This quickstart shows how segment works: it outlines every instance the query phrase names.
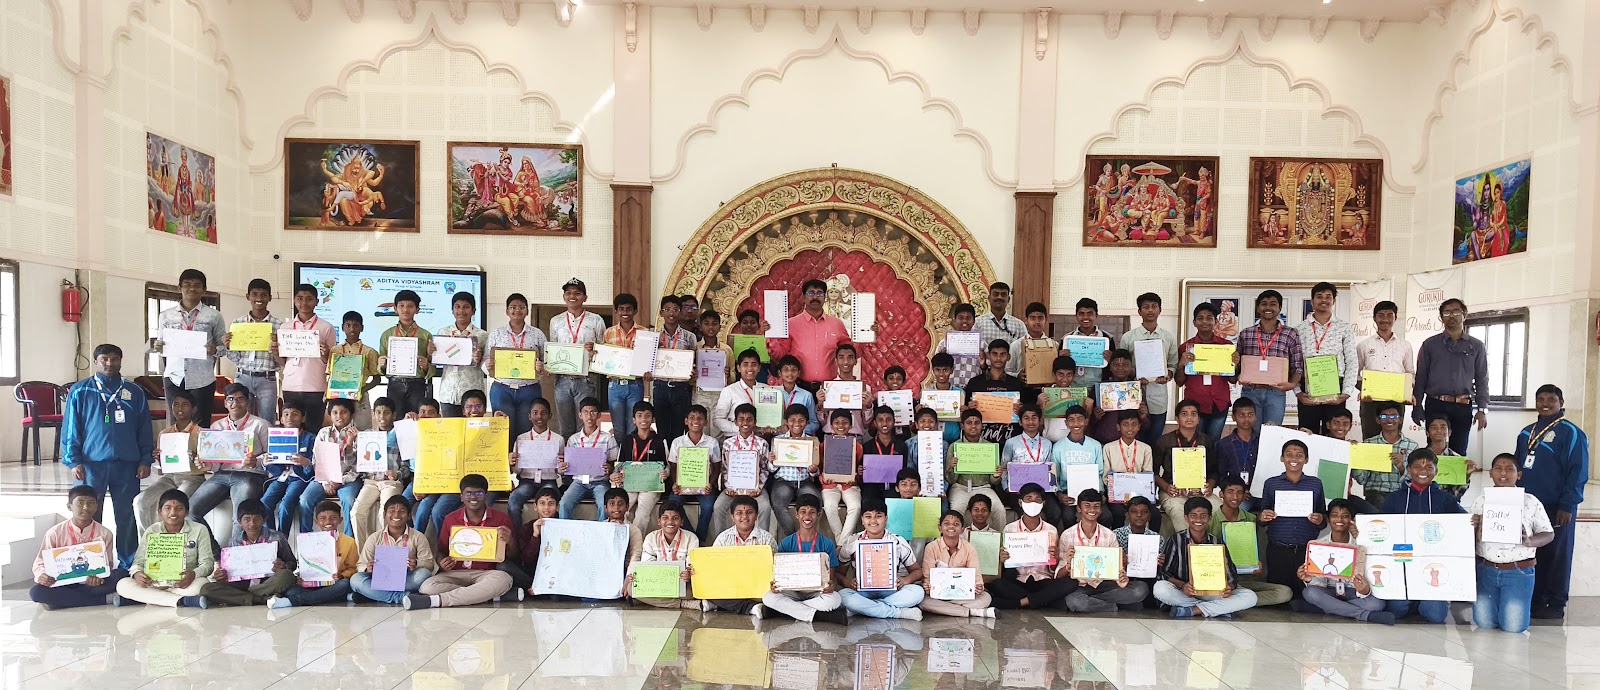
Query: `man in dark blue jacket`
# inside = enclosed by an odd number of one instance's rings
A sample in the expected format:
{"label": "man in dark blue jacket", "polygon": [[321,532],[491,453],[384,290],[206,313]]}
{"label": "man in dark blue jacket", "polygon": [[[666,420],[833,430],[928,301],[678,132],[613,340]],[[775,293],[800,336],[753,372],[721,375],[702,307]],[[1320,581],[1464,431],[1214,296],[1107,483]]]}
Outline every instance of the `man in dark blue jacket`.
{"label": "man in dark blue jacket", "polygon": [[[109,488],[115,517],[117,559],[123,568],[129,567],[140,542],[133,503],[142,479],[148,477],[154,460],[154,438],[148,402],[142,389],[121,377],[122,350],[115,345],[101,343],[93,352],[98,373],[73,385],[66,398],[62,431],[62,462],[71,469],[76,482],[93,488],[102,507]],[[103,507],[95,519],[102,519]]]}
{"label": "man in dark blue jacket", "polygon": [[1556,533],[1553,541],[1537,550],[1531,617],[1536,618],[1563,619],[1569,591],[1571,566],[1575,543],[1575,516],[1588,476],[1589,443],[1585,432],[1564,416],[1564,396],[1561,388],[1546,383],[1537,389],[1535,399],[1538,419],[1519,433],[1516,454],[1522,471],[1521,484],[1525,490],[1543,503]]}

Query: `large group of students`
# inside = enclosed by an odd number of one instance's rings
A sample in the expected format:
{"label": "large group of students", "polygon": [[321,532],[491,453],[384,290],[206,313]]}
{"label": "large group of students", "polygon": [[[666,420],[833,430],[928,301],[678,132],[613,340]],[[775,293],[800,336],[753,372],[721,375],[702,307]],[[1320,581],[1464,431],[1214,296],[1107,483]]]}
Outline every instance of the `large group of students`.
{"label": "large group of students", "polygon": [[[321,358],[231,351],[223,316],[201,302],[206,276],[192,268],[180,276],[181,302],[159,315],[162,326],[208,332],[207,360],[168,358],[165,376],[166,434],[187,434],[193,452],[202,427],[248,432],[254,442],[244,463],[161,475],[140,490],[158,455],[144,391],[121,376],[121,350],[107,343],[94,349],[97,374],[73,386],[66,403],[62,458],[79,483],[66,496],[71,517],[45,534],[30,596],[47,608],[131,603],[205,608],[236,605],[296,606],[369,601],[415,609],[531,599],[546,521],[574,519],[589,498],[599,519],[627,526],[627,563],[682,562],[700,546],[766,546],[779,553],[826,553],[832,571],[820,592],[774,592],[747,600],[633,599],[644,605],[845,623],[850,615],[918,619],[925,614],[993,618],[999,610],[1032,609],[1097,613],[1161,607],[1175,617],[1229,618],[1254,606],[1285,606],[1387,625],[1414,613],[1435,624],[1449,618],[1448,601],[1379,601],[1358,566],[1354,578],[1331,578],[1304,565],[1308,542],[1355,543],[1358,513],[1483,513],[1483,499],[1463,507],[1461,488],[1434,484],[1439,456],[1464,454],[1471,427],[1485,425],[1484,345],[1463,332],[1464,303],[1450,298],[1439,310],[1446,332],[1431,337],[1416,356],[1393,327],[1398,307],[1389,301],[1375,306],[1376,335],[1357,343],[1351,325],[1331,315],[1338,290],[1325,282],[1312,288],[1313,312],[1295,329],[1280,321],[1283,295],[1267,289],[1256,300],[1257,322],[1240,331],[1235,356],[1284,356],[1289,374],[1282,384],[1244,386],[1234,399],[1235,376],[1189,374],[1196,344],[1222,344],[1211,303],[1193,308],[1194,337],[1180,343],[1158,324],[1163,300],[1151,292],[1137,298],[1138,324],[1110,344],[1103,367],[1081,367],[1047,332],[1046,307],[1030,303],[1022,320],[1007,313],[1010,289],[996,282],[982,319],[970,304],[953,307],[953,330],[981,333],[981,355],[955,356],[941,339],[926,381],[907,381],[904,367],[864,373],[844,323],[822,312],[825,284],[807,281],[787,338],[769,339],[770,361],[754,349],[732,352],[720,316],[687,296],[664,296],[659,303],[660,348],[725,350],[731,365],[726,386],[706,391],[693,382],[622,378],[559,375],[548,397],[538,381],[494,377],[495,348],[542,349],[549,343],[630,347],[639,331],[637,298],[623,293],[613,300],[614,326],[584,308],[587,288],[576,278],[562,286],[566,308],[544,331],[526,322],[530,303],[519,293],[505,299],[508,324],[488,333],[475,325],[476,299],[458,292],[449,306],[456,322],[431,335],[474,339],[473,365],[432,365],[430,335],[415,322],[421,299],[408,289],[394,297],[399,323],[384,332],[377,351],[361,343],[362,315],[345,313],[337,343],[333,325],[317,317],[315,288],[296,286],[291,320],[270,315],[271,286],[259,279],[249,285],[250,312],[235,320],[319,333]],[[1535,396],[1539,419],[1482,470],[1495,486],[1526,489],[1522,544],[1478,543],[1476,626],[1522,632],[1532,617],[1560,618],[1566,605],[1575,514],[1587,476],[1587,437],[1564,415],[1561,389],[1544,384]],[[492,492],[485,476],[467,473],[454,494],[414,492],[415,465],[398,460],[397,419],[507,416],[514,440],[508,455],[514,490]],[[1278,448],[1284,470],[1251,496],[1262,425],[1282,424],[1288,395],[1297,395],[1299,426],[1308,433],[1393,446],[1392,470],[1354,472],[1350,497],[1328,501],[1320,479],[1304,472],[1310,450],[1296,439]],[[864,386],[861,409],[827,409],[820,391],[828,382],[863,378],[892,390],[1020,393],[1015,423],[986,422],[969,397],[954,420],[919,405],[907,427]],[[936,568],[979,567],[973,532],[1047,533],[1051,559],[985,576],[970,600],[932,599],[927,573]],[[1051,348],[1054,388],[1140,380],[1145,394],[1138,410],[1104,411],[1090,397],[1047,419],[1042,388],[1019,379],[1024,352]],[[1190,545],[1221,544],[1225,524],[1258,523],[1261,568],[1241,576],[1227,557],[1224,589],[1197,592],[1191,578]],[[1157,576],[1149,578],[1118,577],[1076,580],[1069,569],[1076,547],[1128,547],[1131,535],[1160,535]],[[822,476],[820,451],[810,467],[777,466],[773,439],[854,439],[857,473],[853,480]],[[519,469],[516,440],[606,450],[603,474],[568,478],[564,454],[556,469]],[[114,559],[109,574],[60,587],[46,570],[45,551],[97,540]],[[931,495],[942,502],[937,536],[908,539],[887,530],[888,500]],[[860,590],[852,561],[862,540],[892,541],[897,579],[891,589]],[[1096,465],[1105,488],[1114,473],[1153,473],[1155,496],[1115,496],[1100,488],[1067,492],[1068,466]],[[219,548],[277,543],[272,576],[236,582],[220,567]],[[334,534],[338,565],[333,581],[309,581],[297,564],[297,534]],[[448,538],[460,526],[493,528],[507,549],[499,563],[451,559]],[[145,546],[155,534],[183,534],[184,569],[172,580],[151,579]],[[1306,357],[1333,355],[1343,384],[1335,400],[1311,400],[1301,385]],[[387,395],[368,399],[386,367],[391,336],[418,338],[418,377],[387,376]],[[364,384],[357,400],[327,396],[331,356],[361,354]],[[1407,402],[1360,398],[1363,370],[1415,374]],[[388,432],[390,466],[382,472],[356,472],[354,440],[365,429]],[[403,591],[373,587],[374,552],[395,545],[409,549]],[[676,483],[679,453],[705,448],[713,471],[711,489],[699,495]],[[992,474],[957,473],[956,443],[996,444],[1000,461]],[[754,451],[762,460],[755,489],[728,489],[726,455]],[[1172,458],[1177,449],[1204,448],[1204,486],[1179,488]],[[1135,379],[1133,343],[1161,339],[1166,375]],[[625,491],[625,466],[661,461],[665,491]],[[273,426],[299,429],[298,452],[289,463],[267,463],[268,431]],[[920,471],[918,432],[941,432],[947,453],[940,476]],[[312,449],[318,442],[339,444],[344,476],[319,481],[312,472]],[[860,460],[867,454],[905,459],[893,483],[864,482]],[[226,414],[211,422],[215,356],[234,361],[238,379],[221,392]],[[780,426],[757,426],[756,390],[770,386],[781,392]],[[1287,518],[1273,510],[1281,491],[1311,491],[1311,515]],[[1008,490],[1008,466],[1046,464],[1049,480]],[[1097,303],[1079,300],[1075,335],[1100,335]],[[760,313],[739,313],[731,334],[761,335],[771,326]],[[214,534],[205,519],[224,500],[232,500],[232,533]],[[1429,441],[1419,445],[1401,434],[1408,404]],[[118,527],[115,535],[99,522],[108,491]],[[1358,418],[1346,403],[1359,398],[1361,435],[1349,438]]]}

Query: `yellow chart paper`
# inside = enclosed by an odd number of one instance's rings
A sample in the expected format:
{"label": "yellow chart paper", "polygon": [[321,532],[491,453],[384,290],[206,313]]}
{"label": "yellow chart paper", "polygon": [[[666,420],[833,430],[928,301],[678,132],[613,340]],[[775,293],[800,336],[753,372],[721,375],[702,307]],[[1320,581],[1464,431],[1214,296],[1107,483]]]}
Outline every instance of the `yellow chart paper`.
{"label": "yellow chart paper", "polygon": [[414,489],[416,493],[429,494],[458,493],[460,480],[465,473],[462,452],[465,429],[464,419],[431,418],[418,420],[417,467]]}
{"label": "yellow chart paper", "polygon": [[729,546],[725,547],[701,547],[689,552],[689,561],[692,568],[691,586],[696,599],[761,599],[771,586],[774,563],[772,549],[767,546]]}
{"label": "yellow chart paper", "polygon": [[1220,592],[1227,588],[1226,565],[1226,547],[1219,544],[1190,544],[1189,549],[1190,582],[1196,591],[1209,592]]}
{"label": "yellow chart paper", "polygon": [[511,349],[498,349],[494,349],[494,371],[496,379],[525,380],[536,380],[539,375],[538,359],[536,350]]}
{"label": "yellow chart paper", "polygon": [[1173,485],[1181,489],[1200,489],[1204,488],[1206,477],[1206,459],[1205,448],[1201,447],[1194,448],[1174,448],[1172,452],[1173,474]]}
{"label": "yellow chart paper", "polygon": [[1362,370],[1362,391],[1365,397],[1378,401],[1384,401],[1405,402],[1408,396],[1406,392],[1407,384],[1407,375],[1402,373],[1394,373],[1369,370]]}
{"label": "yellow chart paper", "polygon": [[230,325],[229,330],[231,337],[228,349],[235,351],[269,351],[272,339],[272,324],[265,322],[259,323],[235,323]]}
{"label": "yellow chart paper", "polygon": [[504,416],[460,420],[465,422],[462,457],[465,474],[479,474],[488,479],[490,491],[508,491],[513,488],[508,457],[510,420]]}
{"label": "yellow chart paper", "polygon": [[1350,470],[1363,470],[1379,472],[1390,472],[1394,470],[1392,458],[1393,448],[1390,444],[1372,443],[1360,443],[1351,446],[1350,465]]}

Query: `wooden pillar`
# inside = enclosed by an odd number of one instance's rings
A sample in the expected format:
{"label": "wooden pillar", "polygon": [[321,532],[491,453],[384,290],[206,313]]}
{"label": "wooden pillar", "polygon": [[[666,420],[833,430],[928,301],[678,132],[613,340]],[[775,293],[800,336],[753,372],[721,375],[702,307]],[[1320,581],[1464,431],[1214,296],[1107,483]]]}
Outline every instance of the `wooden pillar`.
{"label": "wooden pillar", "polygon": [[649,185],[613,184],[614,209],[613,220],[613,294],[630,293],[638,298],[641,309],[654,303],[651,294],[650,256],[651,224],[651,198],[653,187]]}
{"label": "wooden pillar", "polygon": [[1012,272],[1013,312],[1020,314],[1028,303],[1037,301],[1049,306],[1053,229],[1053,207],[1055,192],[1029,192],[1017,191],[1015,195],[1016,206],[1013,268]]}

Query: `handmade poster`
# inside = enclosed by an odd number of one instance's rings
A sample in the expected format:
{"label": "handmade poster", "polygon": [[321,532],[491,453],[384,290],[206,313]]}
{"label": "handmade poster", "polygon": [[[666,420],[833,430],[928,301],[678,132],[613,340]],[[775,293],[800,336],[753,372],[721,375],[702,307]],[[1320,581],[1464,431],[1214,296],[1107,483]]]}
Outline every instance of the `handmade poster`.
{"label": "handmade poster", "polygon": [[857,644],[855,649],[856,655],[856,669],[854,690],[892,690],[895,686],[896,655],[897,647],[893,645],[879,645]]}
{"label": "handmade poster", "polygon": [[911,499],[897,498],[885,498],[887,508],[886,531],[899,536],[909,541],[913,538],[914,522],[914,507]]}
{"label": "handmade poster", "polygon": [[1471,523],[1471,516],[1464,513],[1452,514],[1421,514],[1404,516],[1406,542],[1413,547],[1415,557],[1434,556],[1465,556],[1470,558],[1475,555],[1475,530]]}
{"label": "handmade poster", "polygon": [[558,375],[588,375],[589,354],[586,348],[580,344],[566,344],[548,343],[545,347],[545,356],[544,361],[545,369],[548,373]]}
{"label": "handmade poster", "polygon": [[1356,543],[1366,548],[1369,554],[1390,554],[1395,543],[1405,538],[1404,516],[1388,514],[1357,514],[1355,518],[1357,529]]}
{"label": "handmade poster", "polygon": [[952,673],[971,674],[975,668],[975,640],[960,638],[928,638],[927,672],[931,674],[938,673]]}
{"label": "handmade poster", "polygon": [[1355,566],[1357,546],[1321,541],[1312,541],[1307,544],[1305,567],[1308,573],[1341,580],[1351,580],[1356,573]]}
{"label": "handmade poster", "polygon": [[1014,463],[1007,463],[1006,473],[1007,479],[1007,490],[1013,493],[1019,493],[1023,487],[1031,483],[1047,489],[1055,484],[1051,480],[1050,465],[1042,463]]}
{"label": "handmade poster", "polygon": [[295,551],[299,564],[296,573],[302,582],[329,583],[336,581],[339,564],[336,552],[336,540],[334,534],[324,531],[295,534]]}
{"label": "handmade poster", "polygon": [[1288,381],[1289,361],[1283,357],[1264,357],[1253,355],[1241,355],[1240,360],[1240,370],[1238,376],[1239,384],[1253,384],[1274,385],[1284,383]]}
{"label": "handmade poster", "polygon": [[1373,595],[1382,600],[1405,600],[1407,596],[1404,570],[1406,565],[1395,562],[1393,556],[1386,554],[1374,554],[1369,551],[1364,561],[1365,576]]}
{"label": "handmade poster", "polygon": [[1180,489],[1203,489],[1206,481],[1206,451],[1204,447],[1174,448],[1171,452],[1173,467],[1173,485]]}
{"label": "handmade poster", "polygon": [[158,434],[161,459],[160,468],[162,474],[176,474],[193,472],[193,460],[189,447],[190,435],[186,433]]}
{"label": "handmade poster", "polygon": [[201,429],[198,438],[198,459],[203,462],[222,464],[241,464],[253,453],[251,432]]}
{"label": "handmade poster", "polygon": [[978,580],[977,570],[972,568],[935,567],[929,570],[930,582],[929,596],[934,599],[950,601],[964,601],[976,598],[976,584]]}
{"label": "handmade poster", "polygon": [[166,328],[161,330],[162,354],[168,359],[186,359],[209,360],[206,350],[208,343],[208,333],[202,330],[196,331],[181,329]]}
{"label": "handmade poster", "polygon": [[945,492],[945,445],[942,431],[918,431],[916,436],[917,462],[921,487],[920,496],[942,496]]}
{"label": "handmade poster", "polygon": [[294,457],[299,453],[299,440],[300,430],[292,428],[269,428],[268,437],[268,464],[279,464],[294,463]]}
{"label": "handmade poster", "polygon": [[1112,503],[1125,503],[1135,495],[1142,496],[1154,501],[1155,495],[1154,473],[1123,473],[1119,472],[1111,474],[1111,485],[1108,490],[1112,496]]}
{"label": "handmade poster", "polygon": [[1419,556],[1412,562],[1404,565],[1407,599],[1423,601],[1429,600],[1444,601],[1473,601],[1477,599],[1475,560],[1472,555],[1464,556]]}
{"label": "handmade poster", "polygon": [[1095,336],[1067,335],[1064,340],[1063,347],[1079,367],[1096,368],[1103,368],[1107,365],[1105,354],[1110,348],[1109,338]]}
{"label": "handmade poster", "polygon": [[1193,370],[1186,372],[1190,375],[1219,375],[1230,376],[1235,373],[1233,358],[1237,347],[1232,344],[1194,344],[1191,351],[1196,359],[1188,366]]}
{"label": "handmade poster", "polygon": [[763,334],[767,338],[789,338],[789,295],[787,290],[764,290],[763,295],[763,310],[762,318],[769,323],[769,329]]}
{"label": "handmade poster", "polygon": [[871,484],[876,483],[892,484],[896,482],[896,477],[905,464],[903,456],[893,455],[869,454],[863,456],[863,482]]}
{"label": "handmade poster", "polygon": [[1240,521],[1222,523],[1222,540],[1228,548],[1238,573],[1244,575],[1256,574],[1260,570],[1259,547],[1258,538],[1258,523]]}
{"label": "handmade poster", "polygon": [[1349,470],[1363,470],[1379,472],[1394,472],[1393,459],[1394,447],[1383,443],[1359,443],[1351,446]]}
{"label": "handmade poster", "polygon": [[1029,347],[1025,345],[1021,352],[1020,372],[1024,383],[1031,385],[1047,385],[1053,382],[1054,378],[1052,367],[1053,362],[1059,351],[1053,347]]}
{"label": "handmade poster", "polygon": [[777,456],[774,465],[780,467],[810,467],[815,461],[815,439],[809,438],[794,439],[790,438],[774,438],[772,442],[773,453]]}
{"label": "handmade poster", "polygon": [[1049,688],[1053,675],[1051,664],[1053,656],[1048,652],[1032,649],[1004,649],[1001,669],[1000,688]]}
{"label": "handmade poster", "polygon": [[759,385],[754,388],[754,392],[756,412],[756,423],[758,428],[775,429],[783,426],[783,412],[782,389],[778,387]]}
{"label": "handmade poster", "polygon": [[616,599],[621,595],[629,538],[628,526],[602,521],[545,519],[541,535],[540,554],[534,575],[535,594],[554,594],[601,599]]}
{"label": "handmade poster", "polygon": [[321,347],[320,334],[313,330],[303,330],[283,329],[278,331],[278,356],[286,358],[305,358],[320,359],[322,355]]}
{"label": "handmade poster", "polygon": [[771,656],[772,669],[771,686],[772,690],[819,690],[824,687],[822,680],[823,666],[819,659],[793,655],[774,650]]}
{"label": "handmade poster", "polygon": [[313,448],[314,481],[323,482],[340,482],[344,474],[342,462],[342,448],[339,443],[328,441],[316,441]]}
{"label": "handmade poster", "polygon": [[91,577],[106,577],[109,573],[108,560],[104,542],[97,539],[78,544],[44,550],[42,558],[46,573],[56,580],[52,587],[82,583]]}
{"label": "handmade poster", "polygon": [[1059,467],[1063,474],[1062,481],[1065,487],[1065,495],[1075,498],[1086,489],[1100,489],[1102,475],[1100,464],[1066,464]]}
{"label": "handmade poster", "polygon": [[864,384],[860,381],[831,380],[822,383],[822,407],[826,409],[842,409],[857,410],[863,408],[864,400]]}
{"label": "handmade poster", "polygon": [[[567,446],[564,451],[563,456],[568,468],[564,475],[583,478],[591,478],[606,475],[605,468],[607,452],[604,447],[587,448],[580,446]],[[591,479],[580,479],[587,483]]]}
{"label": "handmade poster", "polygon": [[1481,540],[1486,543],[1521,544],[1523,539],[1523,523],[1524,489],[1520,487],[1488,487],[1483,490],[1484,507],[1480,522],[1481,526]]}
{"label": "handmade poster", "polygon": [[920,398],[920,405],[934,410],[939,420],[953,421],[958,419],[963,402],[963,393],[959,390],[939,390],[923,389]]}
{"label": "handmade poster", "polygon": [[365,355],[357,354],[339,354],[333,356],[329,372],[328,399],[345,399],[358,400],[361,396],[361,389],[365,379],[366,361]]}
{"label": "handmade poster", "polygon": [[589,368],[590,373],[597,374],[613,378],[630,379],[636,378],[633,372],[633,349],[605,344],[596,344]]}
{"label": "handmade poster", "polygon": [[836,437],[830,435],[823,440],[822,478],[827,481],[852,482],[856,480],[856,451],[858,447],[855,437]]}
{"label": "handmade poster", "polygon": [[1116,580],[1121,577],[1123,550],[1119,547],[1075,546],[1073,550],[1071,569],[1071,577],[1080,580]]}
{"label": "handmade poster", "polygon": [[736,361],[739,355],[748,350],[755,350],[761,363],[770,363],[770,355],[766,337],[762,335],[731,334],[729,338],[733,355]]}
{"label": "handmade poster", "polygon": [[954,357],[980,357],[986,345],[982,339],[982,334],[977,331],[948,331],[945,337],[946,351]]}
{"label": "handmade poster", "polygon": [[696,388],[708,391],[719,391],[727,386],[727,353],[720,349],[707,348],[695,351],[696,367]]}
{"label": "handmade poster", "polygon": [[434,347],[434,352],[431,358],[431,363],[439,365],[471,366],[476,341],[470,337],[435,336],[432,340]]}
{"label": "handmade poster", "polygon": [[877,405],[882,406],[888,406],[894,413],[894,425],[899,426],[908,426],[913,423],[914,405],[913,392],[909,390],[891,390],[877,392]]}
{"label": "handmade poster", "polygon": [[1136,378],[1150,380],[1167,376],[1169,372],[1167,365],[1165,349],[1165,344],[1160,338],[1134,341],[1133,353],[1135,362]]}
{"label": "handmade poster", "polygon": [[[391,336],[387,342],[386,376],[411,377],[418,377],[418,349],[419,345],[417,337],[407,337]],[[280,355],[283,344],[280,340]]]}
{"label": "handmade poster", "polygon": [[689,564],[692,569],[691,587],[696,597],[702,599],[759,599],[770,589],[774,571],[773,549],[767,545],[746,546],[702,547],[689,551]]}
{"label": "handmade poster", "polygon": [[999,444],[989,443],[957,442],[951,445],[956,461],[955,474],[992,474],[998,469],[999,453]]}
{"label": "handmade poster", "polygon": [[560,453],[563,445],[561,441],[555,440],[522,439],[517,441],[517,466],[519,470],[553,470],[557,468]]}
{"label": "handmade poster", "polygon": [[1016,412],[1016,405],[1020,400],[1020,393],[1012,392],[984,392],[972,394],[972,400],[978,410],[983,416],[984,424],[1002,424],[1015,423],[1019,421]]}
{"label": "handmade poster", "polygon": [[539,376],[538,351],[533,349],[494,348],[493,353],[493,369],[495,378],[505,380],[537,380]]}
{"label": "handmade poster", "polygon": [[278,543],[267,542],[222,548],[218,567],[227,572],[229,582],[234,582],[271,577],[274,571],[274,564],[277,560]]}
{"label": "handmade poster", "polygon": [[1205,544],[1188,544],[1189,554],[1190,582],[1195,591],[1207,593],[1219,593],[1227,589],[1227,547],[1223,545]]}
{"label": "handmade poster", "polygon": [[431,418],[418,420],[417,458],[414,491],[420,494],[445,494],[458,492],[461,478],[465,475],[463,449],[465,428],[462,419]]}
{"label": "handmade poster", "polygon": [[655,374],[658,356],[661,350],[660,341],[661,334],[655,331],[643,330],[636,330],[633,335],[632,346],[629,352],[629,362],[627,374],[632,377],[641,377],[647,374]]}
{"label": "handmade poster", "polygon": [[876,315],[876,297],[874,293],[866,292],[858,292],[851,295],[851,313],[848,325],[850,332],[850,339],[857,343],[871,343],[876,341],[875,321]]}
{"label": "handmade poster", "polygon": [[[771,659],[761,633],[756,631],[715,628],[696,628],[691,635],[689,647],[691,651],[685,667],[685,675],[695,683],[722,686],[741,686],[767,688],[772,682]],[[686,683],[684,687],[694,687]]]}
{"label": "handmade poster", "polygon": [[1098,402],[1103,411],[1138,410],[1143,402],[1143,395],[1142,384],[1137,381],[1119,382],[1103,382],[1096,386]]}
{"label": "handmade poster", "polygon": [[1314,492],[1309,490],[1299,491],[1280,491],[1274,493],[1274,509],[1278,517],[1309,517],[1314,511]]}
{"label": "handmade poster", "polygon": [[1323,486],[1325,499],[1330,500],[1347,498],[1347,491],[1350,481],[1350,466],[1344,463],[1330,460],[1322,460],[1318,462],[1317,475]]}
{"label": "handmade poster", "polygon": [[1054,560],[1049,553],[1051,543],[1050,534],[1042,532],[1003,532],[1003,545],[1011,559],[1003,565],[1008,568],[1053,564]]}
{"label": "handmade poster", "polygon": [[448,556],[456,560],[474,562],[503,562],[505,557],[505,543],[501,540],[497,528],[462,525],[456,525],[450,534]]}
{"label": "handmade poster", "polygon": [[1306,357],[1304,361],[1305,373],[1305,389],[1307,394],[1313,398],[1324,398],[1338,395],[1341,389],[1341,383],[1338,368],[1337,358],[1331,354],[1318,356]]}
{"label": "handmade poster", "polygon": [[271,346],[273,325],[267,322],[230,323],[229,330],[230,338],[228,349],[232,351],[243,352],[264,352],[269,350]]}
{"label": "handmade poster", "polygon": [[704,495],[709,489],[710,468],[709,449],[701,447],[683,447],[678,450],[676,483],[680,493],[687,495]]}
{"label": "handmade poster", "polygon": [[419,435],[419,425],[417,420],[405,419],[400,419],[395,421],[393,429],[402,460],[408,463],[416,460]]}
{"label": "handmade poster", "polygon": [[395,592],[406,591],[408,571],[407,565],[410,555],[410,546],[398,546],[376,545],[371,576],[372,587],[377,590]]}
{"label": "handmade poster", "polygon": [[827,553],[804,552],[800,553],[778,553],[774,555],[773,581],[778,591],[820,591],[825,587],[830,570],[830,559]]}
{"label": "handmade poster", "polygon": [[1395,373],[1370,370],[1362,370],[1361,375],[1361,388],[1363,397],[1375,401],[1384,401],[1405,402],[1410,399],[1409,391],[1411,387],[1408,382],[1409,376],[1404,373]]}
{"label": "handmade poster", "polygon": [[1003,537],[1002,533],[973,531],[968,534],[968,539],[978,553],[979,571],[981,575],[999,575],[1002,569],[999,555],[1002,545]]}
{"label": "handmade poster", "polygon": [[665,492],[665,483],[661,476],[666,464],[662,462],[627,462],[620,465],[623,475],[623,488],[630,492]]}
{"label": "handmade poster", "polygon": [[738,491],[754,491],[760,489],[760,457],[758,451],[743,451],[735,450],[727,453],[724,459],[726,466],[726,489]]}
{"label": "handmade poster", "polygon": [[913,538],[931,538],[938,537],[940,533],[938,525],[941,517],[941,502],[939,498],[933,497],[918,496],[911,499],[913,506]]}
{"label": "handmade poster", "polygon": [[895,549],[896,545],[893,540],[871,540],[864,539],[856,541],[854,558],[858,591],[891,591],[896,589],[898,576]]}
{"label": "handmade poster", "polygon": [[1075,405],[1084,407],[1089,399],[1089,387],[1049,387],[1042,390],[1045,397],[1045,404],[1043,408],[1043,415],[1047,418],[1065,418],[1068,410]]}
{"label": "handmade poster", "polygon": [[686,583],[682,579],[683,566],[681,562],[640,562],[634,564],[632,573],[631,596],[636,599],[652,598],[657,599],[677,599],[687,596]]}
{"label": "handmade poster", "polygon": [[654,378],[665,381],[689,381],[696,376],[696,352],[691,350],[661,349],[656,354],[653,372]]}
{"label": "handmade poster", "polygon": [[1467,458],[1459,456],[1443,456],[1438,458],[1437,473],[1434,479],[1435,483],[1446,486],[1464,486],[1468,484],[1469,480],[1466,463]]}
{"label": "handmade poster", "polygon": [[510,491],[513,487],[509,466],[508,449],[510,445],[510,419],[505,417],[489,417],[460,420],[465,422],[462,453],[464,474],[479,474],[488,479],[490,491]]}
{"label": "handmade poster", "polygon": [[1154,533],[1130,534],[1127,551],[1128,562],[1126,575],[1131,578],[1152,578],[1156,576],[1158,566],[1157,561],[1160,554],[1161,539],[1159,535]]}
{"label": "handmade poster", "polygon": [[1283,445],[1290,440],[1298,440],[1306,444],[1309,450],[1308,460],[1303,468],[1304,474],[1317,477],[1319,461],[1324,459],[1349,464],[1352,445],[1346,441],[1325,436],[1308,434],[1288,427],[1273,425],[1264,425],[1261,429],[1257,455],[1256,468],[1250,479],[1252,496],[1263,496],[1265,480],[1285,472],[1281,457]]}

